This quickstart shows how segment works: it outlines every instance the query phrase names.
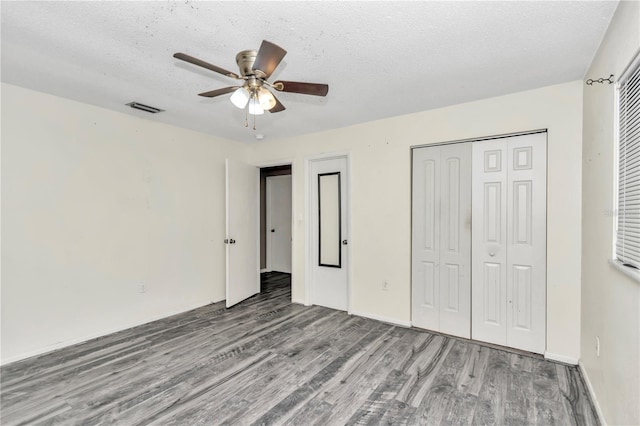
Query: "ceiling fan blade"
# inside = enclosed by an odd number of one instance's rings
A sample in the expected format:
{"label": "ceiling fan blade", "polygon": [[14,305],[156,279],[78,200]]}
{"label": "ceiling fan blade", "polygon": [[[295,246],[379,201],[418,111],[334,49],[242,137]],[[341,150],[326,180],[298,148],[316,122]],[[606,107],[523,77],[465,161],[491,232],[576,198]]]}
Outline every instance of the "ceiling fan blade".
{"label": "ceiling fan blade", "polygon": [[280,112],[286,109],[282,103],[274,96],[274,98],[276,101],[276,105],[268,111],[271,113],[275,113]]}
{"label": "ceiling fan blade", "polygon": [[273,72],[287,53],[284,49],[268,41],[263,40],[252,68],[254,72],[257,71],[261,71],[264,75],[260,77],[268,78]]}
{"label": "ceiling fan blade", "polygon": [[284,81],[277,81],[273,83],[273,86],[277,91],[296,93],[319,96],[326,96],[329,90],[329,86],[325,84],[309,83],[300,82]]}
{"label": "ceiling fan blade", "polygon": [[232,72],[216,66],[196,58],[186,54],[182,53],[174,53],[173,57],[193,64],[210,70],[235,79],[241,79],[238,75]]}
{"label": "ceiling fan blade", "polygon": [[239,88],[241,86],[233,86],[231,87],[227,87],[210,91],[198,94],[198,96],[209,97],[209,98],[218,96],[233,92]]}

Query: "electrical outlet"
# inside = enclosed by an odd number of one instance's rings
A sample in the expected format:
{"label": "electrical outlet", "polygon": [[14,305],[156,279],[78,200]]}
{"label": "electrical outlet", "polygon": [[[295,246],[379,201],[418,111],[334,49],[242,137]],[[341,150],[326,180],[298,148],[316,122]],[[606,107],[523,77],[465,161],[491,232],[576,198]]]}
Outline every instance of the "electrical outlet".
{"label": "electrical outlet", "polygon": [[382,290],[384,291],[388,291],[389,289],[389,282],[385,280],[385,281],[382,282]]}
{"label": "electrical outlet", "polygon": [[138,287],[139,293],[144,293],[146,292],[146,288],[145,284],[141,283],[140,283]]}
{"label": "electrical outlet", "polygon": [[599,357],[600,355],[600,340],[598,336],[596,336],[596,344],[595,348],[596,352],[596,356]]}

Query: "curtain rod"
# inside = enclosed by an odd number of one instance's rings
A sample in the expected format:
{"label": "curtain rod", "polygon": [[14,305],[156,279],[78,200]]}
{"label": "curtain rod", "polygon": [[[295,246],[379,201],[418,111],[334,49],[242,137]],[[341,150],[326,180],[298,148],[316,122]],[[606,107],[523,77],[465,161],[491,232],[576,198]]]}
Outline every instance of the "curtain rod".
{"label": "curtain rod", "polygon": [[593,85],[594,83],[598,83],[602,84],[606,82],[609,84],[613,84],[614,82],[613,80],[614,76],[612,73],[608,78],[590,79],[586,80],[586,84],[589,85]]}

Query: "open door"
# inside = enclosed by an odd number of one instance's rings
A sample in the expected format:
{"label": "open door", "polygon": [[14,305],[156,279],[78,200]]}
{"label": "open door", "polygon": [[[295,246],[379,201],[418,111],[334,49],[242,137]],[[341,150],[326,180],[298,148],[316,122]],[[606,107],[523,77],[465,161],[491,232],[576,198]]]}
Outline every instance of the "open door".
{"label": "open door", "polygon": [[267,270],[288,273],[292,273],[292,181],[290,173],[289,175],[270,176],[266,176],[266,236],[267,242],[266,246]]}
{"label": "open door", "polygon": [[258,168],[234,160],[226,159],[226,240],[226,306],[230,307],[260,292],[259,259],[258,255],[259,233],[258,198],[259,172]]}

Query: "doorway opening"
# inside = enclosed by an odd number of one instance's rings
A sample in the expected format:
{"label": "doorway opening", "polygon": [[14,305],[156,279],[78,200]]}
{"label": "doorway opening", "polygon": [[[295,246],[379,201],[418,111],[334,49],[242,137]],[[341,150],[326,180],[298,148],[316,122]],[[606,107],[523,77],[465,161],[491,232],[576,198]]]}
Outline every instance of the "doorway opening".
{"label": "doorway opening", "polygon": [[278,288],[288,287],[289,292],[291,287],[292,259],[292,169],[291,164],[260,168],[260,256],[261,292],[271,291],[275,283]]}

